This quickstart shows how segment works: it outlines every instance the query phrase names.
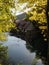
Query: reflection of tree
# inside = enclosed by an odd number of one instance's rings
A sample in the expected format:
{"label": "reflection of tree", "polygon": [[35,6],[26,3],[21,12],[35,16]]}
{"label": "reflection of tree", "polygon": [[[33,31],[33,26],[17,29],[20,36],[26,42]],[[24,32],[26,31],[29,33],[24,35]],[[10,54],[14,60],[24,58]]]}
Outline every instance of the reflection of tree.
{"label": "reflection of tree", "polygon": [[[0,64],[5,65],[7,62],[7,49],[9,49],[5,46],[3,46],[0,42]],[[7,35],[3,33],[0,33],[0,41],[4,42],[5,41],[7,40]]]}
{"label": "reflection of tree", "polygon": [[36,52],[36,56],[44,60],[47,60],[47,41],[44,41],[42,37],[40,35],[40,37],[36,39],[31,43],[26,43],[26,48],[29,49],[30,52],[34,52],[35,51]]}
{"label": "reflection of tree", "polygon": [[7,59],[7,47],[6,47],[1,44],[0,45],[0,63],[4,65],[6,63]]}
{"label": "reflection of tree", "polygon": [[0,41],[6,41],[7,39],[7,35],[4,33],[0,33]]}

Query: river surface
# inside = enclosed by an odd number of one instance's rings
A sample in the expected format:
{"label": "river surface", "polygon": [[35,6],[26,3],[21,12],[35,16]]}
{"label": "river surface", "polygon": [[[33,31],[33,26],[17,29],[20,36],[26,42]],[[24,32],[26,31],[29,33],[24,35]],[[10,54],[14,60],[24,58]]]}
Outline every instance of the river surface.
{"label": "river surface", "polygon": [[[30,52],[29,49],[27,49],[26,45],[27,44],[25,40],[23,40],[14,36],[11,36],[8,34],[8,36],[7,36],[7,41],[1,43],[5,46],[8,46],[8,61],[9,63],[12,63],[17,65],[18,63],[22,63],[26,65],[31,65],[32,64],[34,65],[34,63],[36,63],[36,65],[44,65],[44,64],[41,58],[38,58],[36,57],[37,55],[36,55],[36,52],[34,51],[33,52]],[[32,49],[33,50],[33,49]],[[37,63],[36,62],[37,62]]]}

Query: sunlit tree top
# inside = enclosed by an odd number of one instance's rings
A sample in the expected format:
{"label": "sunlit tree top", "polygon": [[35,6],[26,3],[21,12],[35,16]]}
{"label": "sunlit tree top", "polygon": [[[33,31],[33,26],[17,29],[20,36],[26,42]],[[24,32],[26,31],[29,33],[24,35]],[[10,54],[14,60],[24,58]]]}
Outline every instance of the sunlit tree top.
{"label": "sunlit tree top", "polygon": [[[11,11],[12,13],[11,9],[14,8],[15,8],[15,1],[13,0],[0,0],[0,21],[7,21],[12,20],[13,15],[12,17]],[[13,18],[13,19],[14,19],[15,18]]]}

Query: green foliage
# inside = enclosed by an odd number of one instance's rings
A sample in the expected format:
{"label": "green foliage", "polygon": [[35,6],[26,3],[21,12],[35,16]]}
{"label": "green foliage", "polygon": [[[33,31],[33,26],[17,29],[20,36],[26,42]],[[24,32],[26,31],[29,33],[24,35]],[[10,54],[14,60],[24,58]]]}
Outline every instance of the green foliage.
{"label": "green foliage", "polygon": [[31,9],[28,13],[27,11],[27,18],[32,21],[35,20],[39,22],[36,22],[40,24],[47,23],[46,14],[45,15],[46,12],[47,0],[39,0],[41,1],[37,0],[27,0],[29,1],[25,0],[20,0],[22,1],[18,0],[19,3],[23,3],[27,2],[28,3],[26,7],[28,8],[32,8]]}
{"label": "green foliage", "polygon": [[[26,8],[30,8],[30,10],[31,11],[27,12],[27,16],[26,19],[33,21],[33,20],[37,21],[38,26],[41,31],[41,34],[43,29],[44,31],[43,33],[45,34],[43,36],[45,41],[48,40],[44,37],[46,37],[46,34],[47,32],[46,33],[45,30],[47,31],[47,23],[46,15],[46,11],[47,7],[46,9],[47,5],[47,0],[27,0],[29,1],[25,0],[20,0],[22,1],[18,0],[19,3],[26,3],[27,1],[27,5]],[[46,25],[45,26],[45,24],[46,24]]]}
{"label": "green foliage", "polygon": [[15,1],[13,0],[0,0],[0,21],[6,21],[7,22],[13,19],[14,21],[14,15],[11,14],[12,11],[11,10],[13,7],[15,10]]}
{"label": "green foliage", "polygon": [[12,14],[12,9],[15,9],[15,1],[13,0],[0,0],[0,32],[2,32],[9,31],[11,27],[14,27],[15,26],[13,22],[15,19],[16,18],[15,14],[16,13]]}
{"label": "green foliage", "polygon": [[15,28],[15,24],[14,23],[9,21],[10,22],[8,22],[2,21],[4,22],[0,22],[0,32],[8,32],[12,29],[10,28]]}
{"label": "green foliage", "polygon": [[6,41],[7,39],[7,35],[3,33],[0,33],[0,41]]}
{"label": "green foliage", "polygon": [[4,63],[5,61],[6,63],[7,57],[7,51],[8,47],[3,46],[0,42],[0,64]]}

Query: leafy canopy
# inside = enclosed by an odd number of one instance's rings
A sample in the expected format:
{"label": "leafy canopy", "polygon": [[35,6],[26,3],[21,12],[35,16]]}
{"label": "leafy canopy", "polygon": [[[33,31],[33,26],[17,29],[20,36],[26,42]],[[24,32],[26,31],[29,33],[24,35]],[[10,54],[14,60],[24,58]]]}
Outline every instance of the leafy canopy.
{"label": "leafy canopy", "polygon": [[[44,36],[44,38],[45,38],[47,33],[45,32],[45,30],[47,30],[46,7],[47,7],[47,0],[18,0],[18,3],[27,3],[27,5],[26,8],[30,8],[30,11],[27,12],[27,17],[26,18],[27,20],[31,20],[32,22],[35,22],[33,20],[35,20],[37,24],[38,23],[38,26],[41,31],[41,34],[43,34],[44,33],[43,37]],[[44,31],[43,30],[44,30]],[[45,39],[46,40],[46,39]]]}
{"label": "leafy canopy", "polygon": [[[6,28],[7,27],[9,29],[9,24],[13,25],[13,22],[15,18],[15,12],[14,15],[12,14],[12,9],[15,9],[15,1],[14,0],[0,0],[0,32],[2,32],[3,28]],[[7,24],[7,26],[5,26]],[[1,25],[1,24],[3,24]],[[3,26],[2,26],[3,25]],[[6,31],[7,31],[7,30]]]}
{"label": "leafy canopy", "polygon": [[47,23],[46,16],[45,12],[46,13],[47,0],[27,0],[29,1],[25,0],[18,0],[19,3],[23,3],[27,2],[28,3],[26,7],[29,8],[31,8],[29,12],[27,12],[28,16],[28,19],[32,21],[34,20],[38,21],[38,23],[42,24],[43,23]]}

